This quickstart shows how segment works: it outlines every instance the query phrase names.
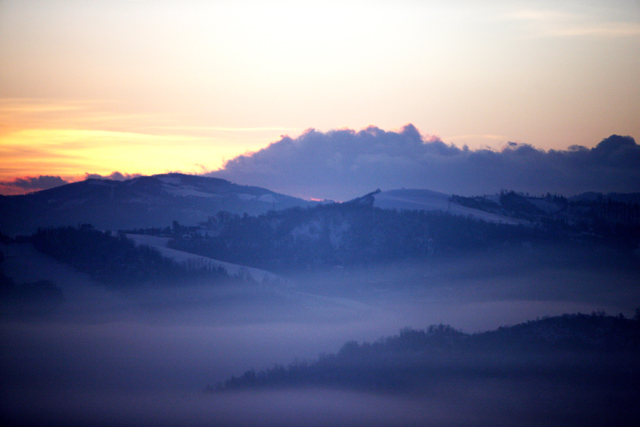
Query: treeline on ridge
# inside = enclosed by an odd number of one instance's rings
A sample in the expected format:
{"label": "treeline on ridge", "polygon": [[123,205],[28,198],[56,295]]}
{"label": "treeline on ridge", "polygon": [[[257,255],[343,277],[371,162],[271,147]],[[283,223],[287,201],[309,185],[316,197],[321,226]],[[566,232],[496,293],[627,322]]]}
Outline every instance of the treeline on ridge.
{"label": "treeline on ridge", "polygon": [[[619,200],[614,200],[601,194],[594,194],[593,198],[575,197],[571,199],[558,195],[548,194],[542,197],[533,197],[520,193],[502,190],[496,199],[489,196],[466,197],[455,195],[451,195],[451,201],[464,206],[488,212],[507,216],[524,220],[540,226],[547,230],[568,235],[586,235],[597,236],[605,241],[619,245],[636,248],[640,242],[640,205],[636,203],[629,203]],[[535,204],[546,205],[547,210]]]}
{"label": "treeline on ridge", "polygon": [[526,377],[609,385],[628,388],[636,393],[640,392],[640,314],[631,320],[621,316],[608,316],[601,312],[589,314],[576,314],[545,318],[487,332],[472,334],[462,333],[447,325],[434,325],[425,330],[404,329],[397,335],[369,343],[347,342],[336,354],[322,354],[314,362],[296,361],[286,367],[281,365],[262,371],[249,370],[239,377],[233,377],[209,391],[227,391],[256,388],[313,386],[388,391],[411,392],[427,388],[435,381],[454,379],[491,378],[517,379]]}
{"label": "treeline on ridge", "polygon": [[213,225],[208,233],[191,233],[188,239],[178,237],[169,242],[169,247],[180,250],[230,262],[268,269],[315,267],[343,265],[363,265],[392,260],[431,257],[443,254],[456,254],[494,245],[517,244],[539,240],[552,240],[558,237],[541,229],[529,226],[487,222],[437,211],[407,211],[385,210],[363,204],[343,203],[304,208],[293,208],[281,211],[273,211],[257,216],[242,216],[221,212],[212,218]]}

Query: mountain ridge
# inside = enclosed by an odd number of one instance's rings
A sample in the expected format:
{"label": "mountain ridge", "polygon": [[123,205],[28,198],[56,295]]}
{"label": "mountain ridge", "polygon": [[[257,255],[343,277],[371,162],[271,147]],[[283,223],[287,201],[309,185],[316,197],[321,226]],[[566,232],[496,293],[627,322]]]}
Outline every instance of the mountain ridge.
{"label": "mountain ridge", "polygon": [[[102,230],[130,230],[166,227],[175,222],[188,225],[204,224],[221,211],[237,214],[259,215],[274,210],[315,206],[324,202],[310,201],[279,193],[261,187],[236,184],[221,178],[174,173],[137,177],[123,181],[100,179],[90,179],[28,194],[0,197],[0,231],[9,235],[30,234],[41,228],[90,224]],[[549,194],[537,197],[505,190],[499,194],[470,197],[455,196],[426,189],[403,189],[378,190],[344,203],[349,204],[364,204],[383,209],[439,211],[453,215],[469,217],[488,222],[516,225],[531,225],[548,218],[560,218],[573,222],[576,215],[582,216],[596,205],[609,216],[613,205],[622,203],[629,206],[620,214],[634,222],[637,216],[635,205],[640,205],[640,193],[585,193],[568,198]]]}
{"label": "mountain ridge", "polygon": [[238,185],[223,179],[173,173],[138,177],[123,181],[91,179],[24,195],[0,197],[0,230],[9,234],[28,234],[41,227],[75,226],[79,224],[89,223],[100,229],[115,230],[166,226],[174,221],[194,224],[205,221],[219,211],[224,210],[233,213],[255,215],[276,209],[284,209],[296,206],[307,206],[314,203],[259,187]]}

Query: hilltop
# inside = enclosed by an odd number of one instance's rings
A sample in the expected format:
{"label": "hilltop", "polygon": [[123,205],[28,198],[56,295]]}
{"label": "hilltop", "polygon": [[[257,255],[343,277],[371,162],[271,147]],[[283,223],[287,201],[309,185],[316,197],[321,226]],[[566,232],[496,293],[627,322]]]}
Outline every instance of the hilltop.
{"label": "hilltop", "polygon": [[0,231],[11,235],[31,233],[42,227],[76,226],[80,224],[90,224],[99,229],[115,230],[154,227],[163,227],[175,221],[188,224],[195,224],[205,221],[219,211],[255,215],[269,211],[297,206],[308,206],[311,202],[277,193],[258,187],[237,185],[223,179],[171,173],[162,175],[144,176],[122,181],[91,179],[25,195],[0,197]]}

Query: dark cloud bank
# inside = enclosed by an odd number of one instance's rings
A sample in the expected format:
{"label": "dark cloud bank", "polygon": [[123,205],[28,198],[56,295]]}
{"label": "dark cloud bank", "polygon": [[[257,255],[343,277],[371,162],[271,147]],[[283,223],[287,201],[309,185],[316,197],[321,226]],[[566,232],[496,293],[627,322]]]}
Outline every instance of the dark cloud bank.
{"label": "dark cloud bank", "polygon": [[16,178],[11,181],[0,182],[0,194],[21,194],[29,192],[42,190],[56,187],[69,183],[59,176],[53,176],[43,175],[45,176]]}
{"label": "dark cloud bank", "polygon": [[[10,181],[0,181],[0,194],[9,195],[15,195],[44,190],[61,186],[73,182],[64,179],[59,176],[42,175],[37,177],[24,177],[16,178]],[[113,172],[109,175],[103,175],[85,173],[85,179],[105,179],[122,181],[140,176],[140,174],[123,174],[119,172]]]}
{"label": "dark cloud bank", "polygon": [[119,181],[123,181],[127,180],[141,176],[141,174],[123,174],[117,171],[107,175],[103,176],[98,174],[93,174],[85,173],[85,179],[105,179]]}
{"label": "dark cloud bank", "polygon": [[491,194],[507,189],[536,194],[551,192],[568,196],[588,191],[607,192],[640,192],[640,147],[632,137],[613,135],[603,140],[595,147],[572,146],[565,150],[541,150],[527,144],[510,143],[499,152],[486,149],[474,150],[446,144],[437,137],[425,137],[410,123],[399,132],[388,132],[373,126],[357,132],[349,129],[320,132],[311,129],[294,139],[287,136],[255,153],[238,157],[227,162],[224,168],[208,175],[224,178],[240,184],[250,184],[293,195],[344,200],[356,197],[376,189],[419,188],[463,195]]}

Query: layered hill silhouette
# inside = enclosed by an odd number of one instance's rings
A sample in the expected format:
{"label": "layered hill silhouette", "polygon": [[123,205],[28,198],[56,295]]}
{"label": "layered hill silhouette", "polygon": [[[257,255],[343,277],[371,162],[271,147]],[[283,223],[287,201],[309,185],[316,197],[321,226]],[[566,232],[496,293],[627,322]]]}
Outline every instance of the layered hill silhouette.
{"label": "layered hill silhouette", "polygon": [[[0,232],[10,235],[25,235],[33,233],[39,228],[74,226],[89,224],[100,230],[159,230],[179,224],[192,227],[200,225],[219,234],[221,225],[218,217],[221,212],[235,216],[257,216],[276,211],[281,212],[291,208],[312,208],[320,203],[277,193],[261,187],[238,185],[222,179],[174,173],[162,175],[145,176],[123,181],[91,179],[25,195],[15,196],[0,196]],[[385,191],[378,190],[342,204],[346,207],[360,205],[383,210],[437,212],[449,216],[472,219],[483,223],[543,228],[552,233],[603,235],[637,239],[640,229],[640,197],[639,193],[613,194],[587,193],[569,198],[559,195],[533,196],[504,190],[500,194],[466,197],[445,194],[424,189],[397,189]]]}
{"label": "layered hill silhouette", "polygon": [[205,221],[219,211],[227,211],[233,213],[255,215],[269,211],[297,206],[306,206],[312,203],[305,200],[277,193],[258,187],[237,185],[223,179],[173,173],[169,174],[139,177],[124,181],[103,180],[91,179],[21,196],[0,196],[0,230],[9,234],[29,234],[42,227],[76,226],[80,224],[92,224],[95,228],[114,230],[157,227],[165,227],[175,221],[188,224],[195,224]]}

